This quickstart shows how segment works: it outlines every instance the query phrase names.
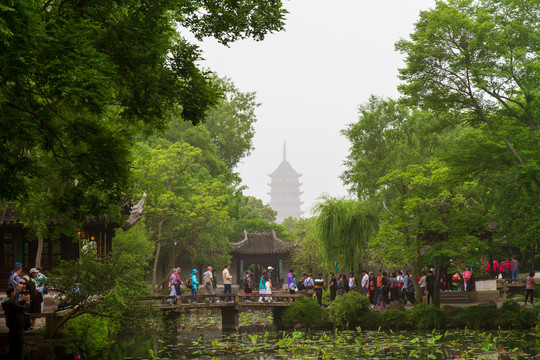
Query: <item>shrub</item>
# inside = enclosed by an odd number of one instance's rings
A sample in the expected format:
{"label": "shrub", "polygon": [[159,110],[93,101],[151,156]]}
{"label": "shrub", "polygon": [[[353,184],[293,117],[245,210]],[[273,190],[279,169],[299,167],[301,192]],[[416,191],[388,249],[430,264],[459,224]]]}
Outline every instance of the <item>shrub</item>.
{"label": "shrub", "polygon": [[409,324],[413,327],[419,329],[424,329],[428,330],[435,329],[441,329],[446,325],[448,316],[445,311],[433,305],[429,305],[429,306],[424,303],[421,303],[414,306],[408,313],[407,319]]}
{"label": "shrub", "polygon": [[484,305],[479,305],[460,308],[456,315],[451,319],[459,326],[467,326],[477,328],[485,327],[489,327],[493,326],[494,322],[497,317],[497,306],[494,304]]}
{"label": "shrub", "polygon": [[335,301],[331,304],[329,309],[331,321],[333,322],[334,326],[339,326],[344,327],[349,326],[351,327],[358,323],[359,318],[369,312],[369,302],[368,298],[355,291],[353,291],[337,297]]}
{"label": "shrub", "polygon": [[408,324],[407,321],[407,317],[405,312],[397,309],[389,308],[382,313],[382,321],[383,325],[387,328],[397,329],[401,329],[406,328]]}
{"label": "shrub", "polygon": [[296,320],[304,325],[308,327],[320,325],[323,321],[323,310],[315,298],[309,299],[301,296],[286,309],[281,316],[280,322],[280,326],[287,328],[291,327],[294,321]]}
{"label": "shrub", "polygon": [[383,319],[381,313],[377,311],[367,311],[366,313],[361,316],[358,320],[356,325],[358,325],[363,329],[377,330],[382,325]]}
{"label": "shrub", "polygon": [[511,300],[507,300],[503,302],[500,311],[500,326],[507,328],[528,328],[532,326],[534,322],[534,317],[533,312],[525,308],[523,308],[516,302]]}
{"label": "shrub", "polygon": [[111,346],[115,335],[119,329],[105,317],[93,316],[88,314],[84,314],[76,318],[69,320],[65,329],[61,332],[64,342],[69,345],[70,351],[80,353],[85,359],[92,359],[99,358],[100,353]]}

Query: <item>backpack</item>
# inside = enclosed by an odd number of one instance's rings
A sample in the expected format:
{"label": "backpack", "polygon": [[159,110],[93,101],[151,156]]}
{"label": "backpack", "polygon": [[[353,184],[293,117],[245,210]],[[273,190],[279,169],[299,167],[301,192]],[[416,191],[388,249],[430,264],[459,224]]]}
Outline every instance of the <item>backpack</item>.
{"label": "backpack", "polygon": [[399,290],[400,286],[399,281],[397,281],[397,279],[393,281],[392,289],[397,290]]}
{"label": "backpack", "polygon": [[303,290],[305,289],[304,282],[305,281],[299,281],[297,285],[298,290]]}
{"label": "backpack", "polygon": [[188,277],[188,278],[185,284],[186,287],[191,289],[192,287],[192,281],[191,277]]}

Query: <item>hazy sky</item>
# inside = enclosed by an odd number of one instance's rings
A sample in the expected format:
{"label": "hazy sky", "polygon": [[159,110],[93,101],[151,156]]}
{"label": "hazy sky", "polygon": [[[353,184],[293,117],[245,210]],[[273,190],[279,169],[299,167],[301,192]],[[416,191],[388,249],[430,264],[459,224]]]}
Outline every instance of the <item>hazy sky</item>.
{"label": "hazy sky", "polygon": [[200,44],[205,59],[204,66],[230,78],[241,91],[255,91],[261,105],[258,109],[254,150],[237,169],[248,189],[243,193],[262,199],[265,204],[269,202],[269,174],[274,171],[282,160],[283,141],[287,143],[287,158],[295,170],[301,173],[303,210],[307,216],[312,206],[322,194],[345,197],[347,190],[339,179],[349,148],[349,143],[339,132],[349,124],[356,121],[358,105],[366,102],[371,94],[388,97],[397,97],[398,68],[402,66],[402,56],[394,50],[394,43],[401,38],[408,38],[420,11],[432,7],[435,0],[292,0],[284,2],[288,12],[285,31],[270,35],[262,42],[247,40],[234,43],[228,48],[208,39]]}

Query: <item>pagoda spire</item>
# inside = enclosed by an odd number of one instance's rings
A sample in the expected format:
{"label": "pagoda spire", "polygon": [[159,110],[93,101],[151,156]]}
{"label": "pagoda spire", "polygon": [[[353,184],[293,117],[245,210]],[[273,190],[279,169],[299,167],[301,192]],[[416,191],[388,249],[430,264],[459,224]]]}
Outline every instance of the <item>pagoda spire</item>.
{"label": "pagoda spire", "polygon": [[283,155],[283,160],[286,161],[286,141],[284,140]]}

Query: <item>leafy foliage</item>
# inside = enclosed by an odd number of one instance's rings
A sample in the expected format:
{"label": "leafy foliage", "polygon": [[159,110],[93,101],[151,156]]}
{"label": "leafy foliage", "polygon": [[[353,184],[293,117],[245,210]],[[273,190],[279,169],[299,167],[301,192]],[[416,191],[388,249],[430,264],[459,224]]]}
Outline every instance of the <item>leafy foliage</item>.
{"label": "leafy foliage", "polygon": [[98,317],[86,314],[69,321],[65,329],[61,331],[62,340],[68,345],[71,351],[82,355],[84,359],[91,359],[100,358],[105,350],[109,349],[114,342],[115,336],[120,329],[117,324],[105,317]]}
{"label": "leafy foliage", "polygon": [[503,301],[500,311],[500,325],[505,328],[529,328],[534,322],[533,312],[528,309],[522,307],[515,301],[509,300]]}
{"label": "leafy foliage", "polygon": [[455,316],[451,317],[451,321],[462,327],[466,326],[472,328],[488,328],[492,326],[497,318],[498,314],[497,307],[495,304],[479,304],[481,305],[463,307],[459,309],[459,310]]}
{"label": "leafy foliage", "polygon": [[411,326],[417,329],[423,329],[428,330],[437,329],[441,329],[445,327],[448,319],[446,312],[433,305],[426,305],[425,303],[421,303],[415,305],[412,309],[408,311],[407,316],[408,321]]}
{"label": "leafy foliage", "polygon": [[315,298],[309,299],[302,296],[294,301],[284,312],[281,317],[280,325],[286,328],[290,328],[293,324],[295,320],[307,327],[315,327],[321,325],[324,319],[324,312],[321,306],[317,302]]}
{"label": "leafy foliage", "polygon": [[369,299],[358,292],[352,291],[346,293],[341,296],[338,296],[330,306],[329,311],[331,320],[336,327],[353,327],[363,315],[369,312]]}
{"label": "leafy foliage", "polygon": [[326,198],[316,206],[316,210],[319,214],[316,227],[317,231],[317,235],[327,264],[331,265],[336,261],[342,262],[344,266],[350,269],[356,269],[359,260],[362,256],[367,242],[376,230],[378,226],[378,217],[372,206],[365,202],[352,200],[331,198]]}
{"label": "leafy foliage", "polygon": [[406,312],[397,309],[387,308],[382,314],[382,323],[385,327],[393,329],[405,329],[408,325]]}

